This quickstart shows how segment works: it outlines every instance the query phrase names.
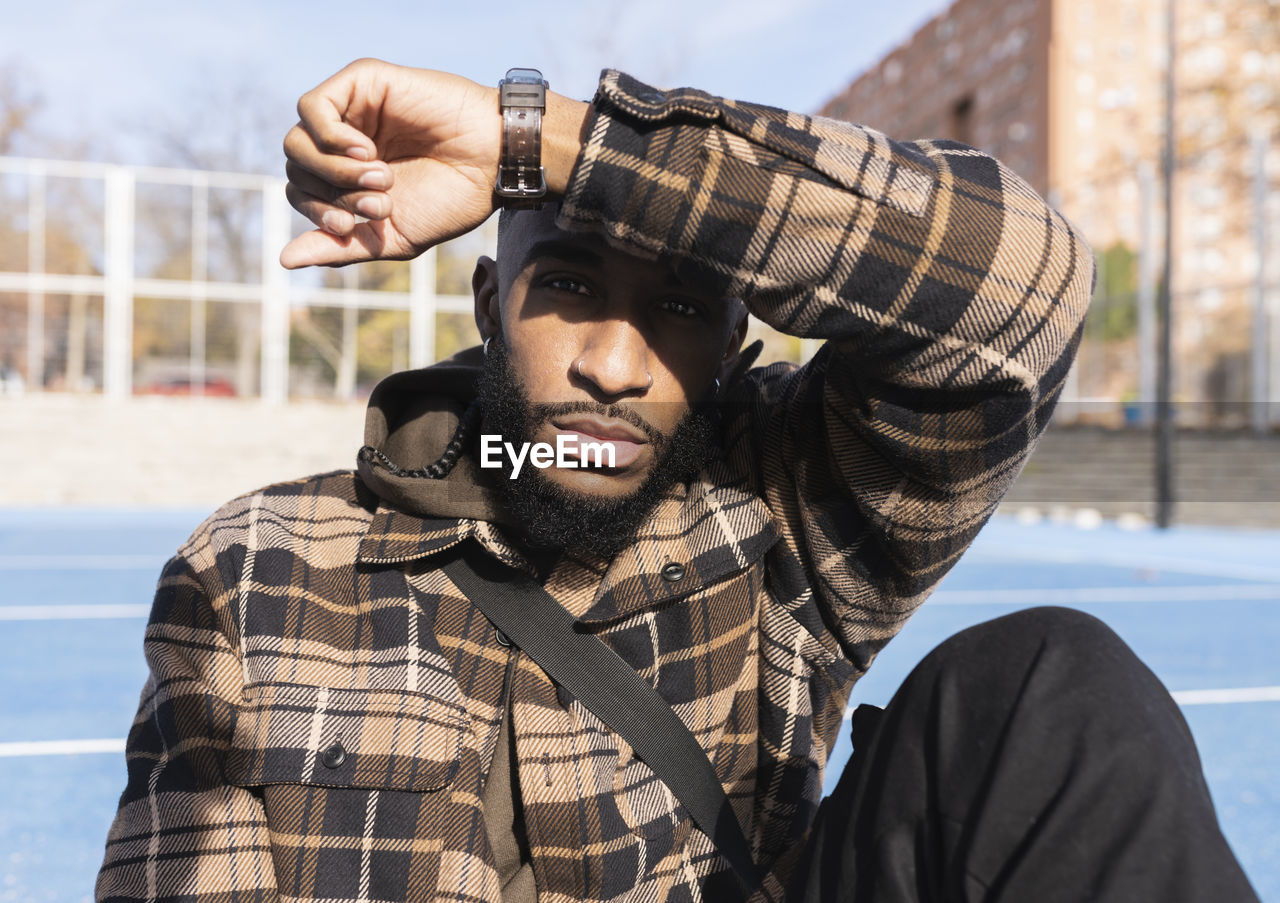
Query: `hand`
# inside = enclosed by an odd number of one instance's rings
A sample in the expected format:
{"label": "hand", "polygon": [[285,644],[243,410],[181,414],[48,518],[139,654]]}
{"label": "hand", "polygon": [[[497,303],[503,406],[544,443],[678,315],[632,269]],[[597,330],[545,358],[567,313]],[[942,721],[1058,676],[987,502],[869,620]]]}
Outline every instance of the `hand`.
{"label": "hand", "polygon": [[[402,67],[375,60],[360,60],[351,64],[303,96],[297,104],[301,120],[285,137],[287,196],[291,205],[320,228],[294,238],[284,249],[279,260],[287,268],[413,257],[432,245],[464,233],[481,224],[495,209],[493,189],[499,156],[501,121],[496,88],[487,88],[462,77],[429,70]],[[354,213],[369,220],[357,223]]]}

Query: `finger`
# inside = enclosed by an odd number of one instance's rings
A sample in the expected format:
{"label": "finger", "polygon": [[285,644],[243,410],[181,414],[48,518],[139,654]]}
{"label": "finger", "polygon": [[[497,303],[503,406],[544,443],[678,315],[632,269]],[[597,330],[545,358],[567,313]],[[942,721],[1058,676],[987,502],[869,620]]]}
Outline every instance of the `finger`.
{"label": "finger", "polygon": [[282,266],[291,270],[310,266],[339,265],[349,262],[358,262],[354,253],[350,251],[351,245],[349,238],[342,238],[320,230],[314,230],[302,234],[291,240],[283,249],[279,259]]}
{"label": "finger", "polygon": [[317,145],[327,153],[344,155],[357,160],[374,160],[377,155],[376,147],[370,137],[347,121],[347,113],[357,88],[353,67],[349,67],[300,97],[296,108],[303,128],[310,133]]}
{"label": "finger", "polygon": [[351,232],[356,224],[355,215],[329,202],[300,190],[290,182],[285,187],[286,198],[292,207],[318,227],[337,236],[344,236]]}
{"label": "finger", "polygon": [[339,236],[320,230],[306,232],[290,241],[281,252],[280,264],[288,269],[296,269],[308,266],[338,266],[380,259],[400,259],[410,255],[389,250],[382,224],[361,223],[349,235]]}
{"label": "finger", "polygon": [[394,180],[390,168],[385,162],[377,160],[362,161],[356,160],[342,153],[333,153],[317,143],[312,134],[299,124],[290,129],[284,140],[284,152],[288,161],[331,185],[345,189],[361,189],[384,190],[391,188]]}
{"label": "finger", "polygon": [[291,163],[286,163],[286,175],[290,184],[303,195],[308,195],[352,213],[372,219],[383,219],[390,215],[392,207],[392,199],[383,191],[348,191],[339,189]]}

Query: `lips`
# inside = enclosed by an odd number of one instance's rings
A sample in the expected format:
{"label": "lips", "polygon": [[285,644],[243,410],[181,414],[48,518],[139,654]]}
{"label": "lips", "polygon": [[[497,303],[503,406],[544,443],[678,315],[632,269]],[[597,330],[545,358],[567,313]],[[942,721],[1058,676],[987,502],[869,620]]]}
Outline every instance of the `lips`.
{"label": "lips", "polygon": [[553,417],[550,421],[555,428],[567,432],[574,432],[600,440],[614,440],[639,444],[645,444],[649,441],[644,433],[632,425],[622,420],[582,414]]}
{"label": "lips", "polygon": [[[625,421],[591,415],[568,415],[551,418],[551,425],[560,433],[574,436],[576,445],[580,447],[584,442],[612,446],[613,469],[626,468],[637,460],[648,443],[648,439],[643,432]],[[583,451],[577,457],[585,465],[595,463],[596,455]]]}

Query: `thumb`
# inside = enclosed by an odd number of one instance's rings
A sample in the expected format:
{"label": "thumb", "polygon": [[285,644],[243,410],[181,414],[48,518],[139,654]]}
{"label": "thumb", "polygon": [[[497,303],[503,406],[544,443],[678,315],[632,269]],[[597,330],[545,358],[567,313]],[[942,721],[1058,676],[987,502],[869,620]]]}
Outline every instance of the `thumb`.
{"label": "thumb", "polygon": [[323,230],[312,230],[295,237],[283,248],[279,260],[281,265],[287,269],[297,269],[310,266],[339,266],[389,257],[383,222],[361,222],[348,236],[337,236]]}

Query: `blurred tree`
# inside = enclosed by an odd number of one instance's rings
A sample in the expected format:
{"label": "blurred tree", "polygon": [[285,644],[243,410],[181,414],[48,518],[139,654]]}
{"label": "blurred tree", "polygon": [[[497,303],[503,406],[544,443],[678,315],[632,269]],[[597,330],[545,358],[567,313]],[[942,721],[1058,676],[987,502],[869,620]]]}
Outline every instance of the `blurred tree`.
{"label": "blurred tree", "polygon": [[[408,313],[399,310],[361,310],[354,319],[338,306],[293,311],[290,361],[332,381],[335,395],[345,396],[344,377],[350,375],[353,384],[367,388],[388,374],[408,366]],[[490,237],[482,233],[441,245],[436,252],[436,293],[470,297],[471,281],[477,255],[488,252]],[[356,265],[353,286],[363,291],[407,292],[410,287],[410,267],[406,261],[382,261]],[[436,318],[434,359],[439,360],[477,343],[474,319],[470,314],[439,313]],[[350,285],[346,270],[326,270],[322,276],[325,287],[339,289]],[[343,361],[344,347],[357,355],[354,362]],[[348,329],[355,329],[355,341],[349,344],[343,340]]]}
{"label": "blurred tree", "polygon": [[[49,179],[43,186],[45,217],[42,267],[48,272],[79,275],[100,273],[101,197],[95,197],[92,186],[79,179]],[[85,382],[87,358],[97,358],[98,351],[86,347],[89,333],[100,334],[100,314],[90,323],[90,299],[85,294],[45,296],[40,308],[44,318],[43,372],[27,378],[52,386],[81,387]],[[29,74],[12,61],[0,64],[0,155],[54,156],[75,159],[86,140],[62,139],[56,146],[36,125],[45,105]],[[24,173],[0,180],[0,271],[24,272],[31,262],[28,211],[33,186]],[[0,366],[23,369],[27,358],[27,321],[32,309],[27,294],[10,294],[0,297]]]}
{"label": "blurred tree", "polygon": [[33,118],[43,106],[38,95],[23,87],[30,84],[30,79],[23,77],[15,63],[0,64],[0,156],[12,155],[22,147],[25,138],[30,138]]}
{"label": "blurred tree", "polygon": [[[30,81],[21,77],[15,63],[0,64],[0,156],[11,155],[29,134],[32,119],[40,108],[40,100],[32,93],[22,87]],[[0,271],[17,271],[26,269],[27,245],[24,222],[19,221],[20,212],[25,209],[25,193],[17,192],[16,180],[0,178]],[[1,323],[7,336],[12,332],[7,314]]]}
{"label": "blurred tree", "polygon": [[[292,107],[261,84],[244,79],[238,82],[210,81],[190,89],[181,108],[140,124],[138,129],[153,136],[154,164],[202,170],[277,174],[281,168],[280,141],[290,122],[287,111]],[[256,282],[261,278],[261,201],[258,192],[226,189],[208,190],[209,251],[206,276],[209,281]],[[234,362],[236,389],[242,395],[257,391],[262,313],[257,305],[246,303],[211,303],[206,310],[206,359]],[[138,206],[138,232],[152,236],[159,268],[172,278],[191,278],[191,201],[158,197]],[[174,321],[166,316],[153,325],[145,320],[151,311],[137,310],[135,328],[173,329]]]}
{"label": "blurred tree", "polygon": [[1117,242],[1104,250],[1100,256],[1098,268],[1098,284],[1095,289],[1096,309],[1101,318],[1101,338],[1105,341],[1114,341],[1126,339],[1133,335],[1137,328],[1137,255],[1123,242]]}

